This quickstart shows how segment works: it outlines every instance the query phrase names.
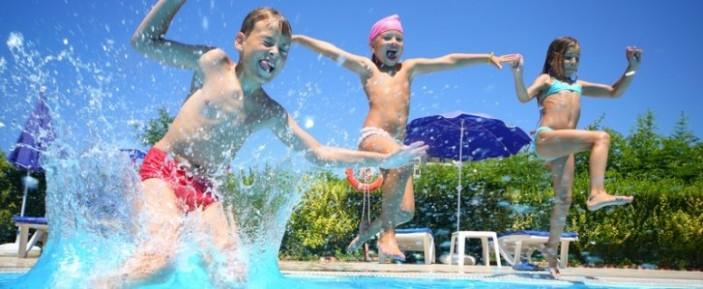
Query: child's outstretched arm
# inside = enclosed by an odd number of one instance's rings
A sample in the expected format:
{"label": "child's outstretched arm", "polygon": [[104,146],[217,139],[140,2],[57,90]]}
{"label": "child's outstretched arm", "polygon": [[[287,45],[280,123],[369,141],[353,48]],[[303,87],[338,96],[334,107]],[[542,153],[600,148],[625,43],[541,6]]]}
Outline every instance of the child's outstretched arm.
{"label": "child's outstretched arm", "polygon": [[545,74],[540,75],[532,84],[529,88],[525,87],[523,75],[523,58],[521,54],[517,54],[513,56],[511,68],[513,72],[515,89],[516,93],[521,103],[525,103],[529,101],[534,97],[546,86],[549,79],[549,75]]}
{"label": "child's outstretched arm", "polygon": [[406,60],[404,64],[408,65],[413,77],[418,74],[434,72],[444,70],[477,64],[488,63],[493,65],[499,69],[502,69],[502,63],[512,61],[516,54],[497,56],[492,53],[484,54],[476,54],[454,53],[435,58],[418,58]]}
{"label": "child's outstretched arm", "polygon": [[368,166],[386,168],[395,168],[407,165],[414,159],[424,155],[428,147],[421,142],[417,142],[403,148],[396,152],[389,154],[384,154],[331,147],[321,145],[315,138],[301,128],[290,115],[289,116],[281,107],[276,114],[273,126],[273,130],[276,135],[283,143],[297,151],[304,151],[306,159],[317,165],[326,165],[338,167],[359,166]]}
{"label": "child's outstretched arm", "polygon": [[591,83],[584,81],[579,81],[583,88],[583,95],[593,96],[620,97],[629,86],[640,64],[642,55],[642,50],[635,47],[626,47],[626,56],[628,61],[628,65],[626,70],[620,78],[612,85],[595,83]]}
{"label": "child's outstretched arm", "polygon": [[197,70],[199,57],[209,50],[209,47],[196,45],[188,45],[166,39],[164,37],[169,28],[169,26],[176,13],[185,2],[185,0],[159,0],[142,21],[130,39],[134,48],[146,56],[166,65]]}
{"label": "child's outstretched arm", "polygon": [[301,44],[302,45],[333,60],[362,77],[368,76],[369,75],[374,64],[368,58],[350,53],[341,49],[330,43],[307,36],[298,34],[292,36],[292,42]]}

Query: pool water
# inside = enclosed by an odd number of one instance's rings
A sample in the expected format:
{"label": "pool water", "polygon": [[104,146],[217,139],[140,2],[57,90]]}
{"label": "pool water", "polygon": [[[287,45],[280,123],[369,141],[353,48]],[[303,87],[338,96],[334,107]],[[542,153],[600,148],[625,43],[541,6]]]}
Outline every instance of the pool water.
{"label": "pool water", "polygon": [[[645,289],[649,288],[664,289],[703,288],[703,287],[688,287],[650,286],[619,284],[608,285],[600,284],[589,284],[582,282],[550,281],[519,282],[511,281],[483,281],[460,279],[405,278],[373,277],[341,277],[299,276],[293,275],[281,278],[266,285],[254,286],[256,288],[297,288],[316,289],[320,288],[335,289],[368,289],[377,288],[392,289],[396,288],[429,289],[460,289],[471,288],[480,289],[484,288],[501,289],[548,289],[555,288],[578,289],[606,289],[610,288],[625,289]],[[17,273],[0,273],[0,288],[24,288],[13,286],[23,274]],[[197,285],[184,283],[179,285],[172,283],[168,287],[173,289],[184,288],[198,288]],[[151,285],[141,288],[153,288]]]}

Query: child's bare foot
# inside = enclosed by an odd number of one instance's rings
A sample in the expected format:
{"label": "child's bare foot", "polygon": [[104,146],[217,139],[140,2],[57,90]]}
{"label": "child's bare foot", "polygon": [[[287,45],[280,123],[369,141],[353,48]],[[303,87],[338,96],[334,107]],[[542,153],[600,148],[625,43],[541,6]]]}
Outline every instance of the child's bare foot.
{"label": "child's bare foot", "polygon": [[559,279],[560,275],[560,269],[561,265],[560,260],[557,256],[555,248],[544,246],[546,245],[541,245],[538,249],[544,257],[548,263],[548,267],[546,268],[550,275],[554,279]]}
{"label": "child's bare foot", "polygon": [[395,238],[390,234],[381,234],[381,239],[380,237],[378,241],[378,245],[379,253],[383,253],[383,255],[389,256],[395,260],[405,261],[405,255],[401,251],[399,247]]}
{"label": "child's bare foot", "polygon": [[612,195],[605,193],[601,193],[599,194],[591,195],[587,202],[587,209],[590,211],[594,211],[608,206],[623,205],[631,203],[635,198],[631,196],[626,196]]}
{"label": "child's bare foot", "polygon": [[547,268],[548,272],[549,272],[551,277],[556,280],[560,278],[560,271],[558,267],[551,267],[551,266]]}

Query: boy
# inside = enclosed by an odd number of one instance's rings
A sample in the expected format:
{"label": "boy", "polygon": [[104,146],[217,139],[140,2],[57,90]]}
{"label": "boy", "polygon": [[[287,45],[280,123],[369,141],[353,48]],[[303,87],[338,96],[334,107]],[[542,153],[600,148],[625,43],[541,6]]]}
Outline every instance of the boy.
{"label": "boy", "polygon": [[185,0],[159,0],[139,26],[130,40],[137,51],[166,65],[195,70],[190,97],[186,100],[164,137],[149,151],[140,170],[144,193],[144,203],[136,210],[151,213],[144,223],[145,233],[150,237],[110,280],[101,280],[103,284],[130,283],[144,280],[167,266],[177,248],[176,244],[185,214],[193,212],[201,214],[202,228],[212,238],[213,246],[223,252],[230,252],[236,245],[236,226],[228,224],[223,208],[213,185],[213,180],[224,174],[228,165],[249,135],[263,128],[268,128],[286,145],[298,151],[304,150],[307,159],[315,163],[341,166],[358,165],[392,168],[407,164],[414,158],[423,154],[427,147],[420,142],[390,154],[353,151],[322,146],[311,136],[300,128],[282,106],[268,96],[262,87],[281,71],[287,58],[291,35],[291,27],[287,20],[275,10],[268,8],[255,9],[246,16],[234,42],[240,58],[236,64],[222,49],[183,44],[163,38],[171,21]]}

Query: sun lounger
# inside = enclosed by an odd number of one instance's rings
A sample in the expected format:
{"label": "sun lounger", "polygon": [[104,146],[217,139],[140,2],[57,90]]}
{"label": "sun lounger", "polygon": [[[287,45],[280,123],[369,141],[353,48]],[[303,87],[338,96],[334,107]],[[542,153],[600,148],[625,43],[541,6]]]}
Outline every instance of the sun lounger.
{"label": "sun lounger", "polygon": [[[25,258],[28,256],[29,250],[35,248],[36,243],[41,240],[45,243],[48,233],[48,226],[47,219],[43,217],[25,217],[15,216],[12,218],[19,230],[19,235],[17,256],[21,258]],[[35,230],[30,239],[29,236],[30,230]]]}
{"label": "sun lounger", "polygon": [[[521,264],[521,260],[526,260],[528,263],[531,262],[531,255],[542,246],[546,244],[549,237],[549,232],[541,231],[521,230],[523,231],[511,231],[500,233],[498,238],[499,250],[504,259],[513,267],[517,264]],[[574,232],[565,232],[561,234],[560,243],[561,243],[560,258],[562,267],[566,267],[568,263],[568,258],[569,242],[578,240],[578,234]]]}
{"label": "sun lounger", "polygon": [[[450,251],[449,256],[452,256],[458,260],[458,265],[462,266],[466,264],[465,259],[465,248],[466,240],[471,239],[480,239],[482,244],[483,262],[486,267],[490,267],[490,244],[494,244],[497,240],[497,234],[492,231],[459,231],[452,233],[450,243]],[[502,267],[502,265],[497,247],[493,247],[493,251],[497,267]]]}
{"label": "sun lounger", "polygon": [[[396,229],[396,237],[400,251],[422,251],[424,254],[424,258],[425,264],[431,264],[435,263],[435,256],[434,241],[431,228],[411,228],[409,229]],[[386,256],[379,252],[379,262],[384,264]]]}

